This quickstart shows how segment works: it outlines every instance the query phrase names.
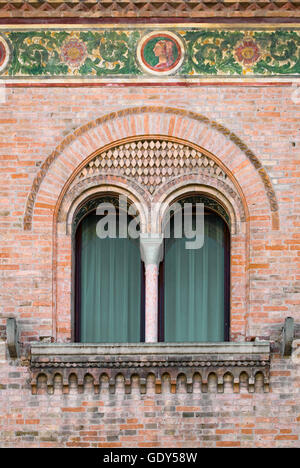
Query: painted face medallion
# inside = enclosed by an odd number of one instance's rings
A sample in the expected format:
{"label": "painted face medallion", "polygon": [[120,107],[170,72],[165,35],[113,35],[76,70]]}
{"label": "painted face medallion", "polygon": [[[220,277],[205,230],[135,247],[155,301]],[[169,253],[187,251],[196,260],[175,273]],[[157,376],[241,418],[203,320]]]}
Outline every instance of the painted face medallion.
{"label": "painted face medallion", "polygon": [[143,37],[138,46],[137,55],[138,60],[143,70],[149,73],[157,75],[166,75],[174,73],[182,64],[184,54],[183,43],[175,34],[168,32],[161,31],[159,32],[151,33]]}
{"label": "painted face medallion", "polygon": [[8,45],[3,39],[4,38],[0,37],[0,73],[5,69],[7,64],[8,64],[9,58],[9,53],[10,51]]}

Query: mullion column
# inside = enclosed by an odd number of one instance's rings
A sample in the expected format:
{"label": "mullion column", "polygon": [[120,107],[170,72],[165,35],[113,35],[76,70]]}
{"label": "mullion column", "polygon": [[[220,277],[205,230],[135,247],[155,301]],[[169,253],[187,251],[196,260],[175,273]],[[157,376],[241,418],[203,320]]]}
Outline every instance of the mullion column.
{"label": "mullion column", "polygon": [[141,258],[145,265],[145,342],[158,342],[158,284],[159,264],[163,257],[163,236],[158,234],[154,235],[141,234],[140,239]]}

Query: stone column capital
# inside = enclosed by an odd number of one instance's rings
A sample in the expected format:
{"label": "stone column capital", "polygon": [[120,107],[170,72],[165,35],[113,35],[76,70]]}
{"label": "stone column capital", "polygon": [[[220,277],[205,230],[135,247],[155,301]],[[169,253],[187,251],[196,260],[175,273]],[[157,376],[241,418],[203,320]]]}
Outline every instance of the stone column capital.
{"label": "stone column capital", "polygon": [[141,258],[145,265],[159,265],[163,258],[163,240],[164,238],[162,234],[140,234],[140,246]]}

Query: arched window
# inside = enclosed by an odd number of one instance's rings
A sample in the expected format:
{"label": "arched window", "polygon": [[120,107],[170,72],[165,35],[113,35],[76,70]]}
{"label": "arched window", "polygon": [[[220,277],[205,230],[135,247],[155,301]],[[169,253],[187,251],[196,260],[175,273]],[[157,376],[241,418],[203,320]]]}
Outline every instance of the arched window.
{"label": "arched window", "polygon": [[[229,340],[229,323],[230,249],[229,218],[225,209],[214,200],[205,196],[195,196],[181,199],[177,201],[183,209],[181,236],[175,231],[175,213],[164,226],[164,256],[159,268],[158,309],[155,313],[158,325],[158,340],[166,342],[220,342]],[[145,341],[152,341],[147,339],[145,303],[145,268],[141,260],[140,239],[129,235],[128,227],[133,219],[127,212],[121,216],[121,211],[115,202],[116,227],[115,236],[99,237],[98,227],[100,222],[104,221],[104,215],[96,214],[96,208],[100,202],[114,202],[114,198],[94,200],[80,209],[75,218],[76,232],[75,304],[75,341],[89,343],[135,343]],[[194,232],[197,228],[196,207],[198,203],[204,204],[204,243],[198,248],[187,248],[187,242],[194,241],[186,234],[185,217],[187,213],[190,227]],[[190,211],[184,211],[188,204]],[[124,225],[126,233],[124,237]]]}
{"label": "arched window", "polygon": [[[83,208],[89,212],[81,219],[76,230],[76,260],[75,283],[76,292],[75,297],[75,340],[79,342],[94,343],[109,342],[130,343],[144,341],[144,275],[140,256],[139,239],[130,238],[129,236],[121,237],[121,218],[124,225],[124,219],[116,207],[115,212],[116,236],[108,236],[104,238],[99,238],[99,222],[104,221],[104,215],[96,214],[96,207],[101,202],[114,202],[113,198],[102,200],[95,200],[90,212],[87,207]],[[125,213],[125,224],[126,229],[132,219]]]}
{"label": "arched window", "polygon": [[229,233],[225,210],[213,200],[205,197],[191,197],[180,200],[181,205],[189,203],[192,208],[189,214],[191,225],[195,231],[196,215],[195,207],[196,203],[204,203],[204,243],[202,247],[197,249],[187,249],[188,238],[184,235],[184,226],[182,226],[183,237],[176,237],[175,228],[175,214],[170,218],[169,223],[165,227],[169,234],[164,241],[164,259],[160,266],[159,289],[159,340],[167,342],[208,342],[227,341],[229,337]]}

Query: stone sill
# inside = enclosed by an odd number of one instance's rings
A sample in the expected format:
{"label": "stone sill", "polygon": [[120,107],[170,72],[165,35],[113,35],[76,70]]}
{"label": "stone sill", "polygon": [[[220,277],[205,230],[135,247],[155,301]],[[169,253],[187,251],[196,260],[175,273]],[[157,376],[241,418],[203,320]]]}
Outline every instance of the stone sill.
{"label": "stone sill", "polygon": [[118,343],[97,344],[83,343],[60,344],[56,343],[50,344],[42,344],[40,343],[31,345],[31,363],[49,363],[69,361],[84,362],[95,363],[101,360],[108,361],[121,361],[129,358],[140,361],[153,360],[157,360],[158,356],[167,362],[172,358],[180,361],[181,359],[195,361],[201,360],[228,361],[234,361],[238,360],[245,361],[269,361],[270,355],[270,343],[266,341],[258,341],[256,342],[228,342],[206,343]]}

